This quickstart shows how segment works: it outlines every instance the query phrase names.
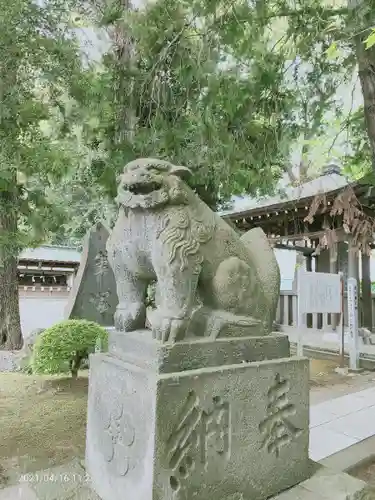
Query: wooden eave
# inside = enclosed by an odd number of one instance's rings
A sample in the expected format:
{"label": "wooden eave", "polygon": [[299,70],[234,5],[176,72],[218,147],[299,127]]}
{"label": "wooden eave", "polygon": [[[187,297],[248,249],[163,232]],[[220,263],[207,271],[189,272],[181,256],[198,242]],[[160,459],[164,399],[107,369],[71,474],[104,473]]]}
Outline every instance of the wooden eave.
{"label": "wooden eave", "polygon": [[[281,202],[274,204],[231,213],[222,215],[222,219],[229,219],[233,220],[240,219],[246,219],[250,217],[256,218],[273,214],[290,212],[295,215],[296,210],[304,209],[306,213],[315,197],[319,195],[319,193],[315,194],[315,195],[303,198]],[[352,187],[357,197],[359,198],[369,191],[370,186],[359,182],[354,182],[347,185]],[[343,192],[345,188],[341,188],[343,187],[330,191],[326,193],[323,193],[327,200],[328,201],[332,202],[340,192]],[[375,205],[375,189],[371,197],[371,198]],[[324,213],[320,211],[321,214]]]}

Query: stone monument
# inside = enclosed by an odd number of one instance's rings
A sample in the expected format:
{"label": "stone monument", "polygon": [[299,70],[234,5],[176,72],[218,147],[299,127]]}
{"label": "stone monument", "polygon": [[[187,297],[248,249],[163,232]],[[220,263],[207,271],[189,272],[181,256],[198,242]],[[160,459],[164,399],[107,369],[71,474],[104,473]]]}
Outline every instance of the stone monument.
{"label": "stone monument", "polygon": [[[288,337],[272,332],[280,285],[280,275],[276,259],[264,233],[256,228],[240,237],[227,223],[209,209],[184,182],[190,170],[156,159],[139,159],[128,164],[119,179],[118,195],[119,213],[117,222],[107,242],[108,258],[114,272],[119,302],[115,317],[115,328],[109,339],[109,352],[91,355],[90,364],[86,466],[96,493],[104,500],[264,500],[306,479],[310,474],[311,463],[308,458],[309,426],[308,360],[290,357]],[[157,278],[156,308],[149,319],[152,328],[147,331],[145,297],[147,284]]]}
{"label": "stone monument", "polygon": [[118,302],[116,290],[116,283],[112,268],[110,267],[107,256],[106,244],[110,233],[103,223],[99,222],[89,230],[85,238],[81,260],[78,272],[74,282],[73,286],[65,312],[65,319],[86,319],[97,323],[106,327],[113,327],[114,323],[114,316]]}

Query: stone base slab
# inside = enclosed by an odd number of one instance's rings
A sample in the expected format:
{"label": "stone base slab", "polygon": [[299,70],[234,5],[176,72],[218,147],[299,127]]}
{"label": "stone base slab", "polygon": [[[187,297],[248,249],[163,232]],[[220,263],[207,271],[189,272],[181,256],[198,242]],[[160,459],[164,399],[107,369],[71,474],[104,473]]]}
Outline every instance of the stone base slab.
{"label": "stone base slab", "polygon": [[152,338],[152,332],[148,330],[136,331],[138,332],[124,333],[109,331],[109,352],[115,356],[137,366],[157,371],[161,373],[170,373],[198,369],[202,367],[210,367],[269,360],[280,358],[286,358],[290,356],[290,350],[288,336],[276,333],[271,335],[255,337],[224,338],[213,340],[205,338],[192,341],[179,342],[175,344],[163,344]]}
{"label": "stone base slab", "polygon": [[90,361],[90,385],[89,389],[86,464],[94,489],[103,500],[264,500],[306,479],[311,473],[311,463],[308,458],[309,432],[309,375],[308,360],[293,358],[204,368],[177,373],[159,373],[130,364],[109,354],[93,354]]}

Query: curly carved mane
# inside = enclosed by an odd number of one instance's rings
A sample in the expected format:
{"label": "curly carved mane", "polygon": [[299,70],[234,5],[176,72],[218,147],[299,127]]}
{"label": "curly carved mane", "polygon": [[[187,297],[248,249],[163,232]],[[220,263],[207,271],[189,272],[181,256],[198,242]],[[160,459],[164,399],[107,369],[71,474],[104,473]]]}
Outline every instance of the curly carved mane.
{"label": "curly carved mane", "polygon": [[185,270],[189,265],[189,263],[193,262],[194,273],[199,273],[200,265],[203,258],[200,251],[201,245],[207,243],[212,237],[216,228],[216,225],[214,216],[207,218],[207,215],[200,217],[190,206],[175,207],[167,213],[163,219],[163,223],[158,236],[169,251],[169,264],[175,262],[179,262],[181,271]]}

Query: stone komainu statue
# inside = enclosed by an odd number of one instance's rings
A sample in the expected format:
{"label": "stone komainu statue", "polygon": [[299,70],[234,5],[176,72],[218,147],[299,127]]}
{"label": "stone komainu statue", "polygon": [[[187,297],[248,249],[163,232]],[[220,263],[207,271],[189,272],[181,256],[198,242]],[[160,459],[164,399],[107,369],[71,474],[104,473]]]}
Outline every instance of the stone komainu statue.
{"label": "stone komainu statue", "polygon": [[269,333],[275,316],[280,286],[279,268],[273,252],[263,231],[257,228],[248,232],[241,237],[217,214],[212,211],[188,186],[183,179],[191,174],[190,169],[157,159],[147,158],[133,161],[126,165],[119,179],[117,202],[119,206],[119,216],[107,243],[108,258],[115,275],[119,303],[115,317],[115,325],[118,330],[129,331],[145,328],[146,316],[145,297],[148,284],[157,279],[157,307],[150,318],[154,334],[159,340],[173,342],[195,335],[203,335],[215,338],[225,336],[240,336]]}

